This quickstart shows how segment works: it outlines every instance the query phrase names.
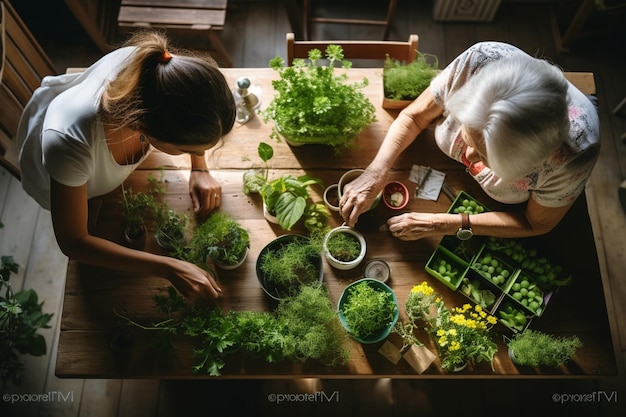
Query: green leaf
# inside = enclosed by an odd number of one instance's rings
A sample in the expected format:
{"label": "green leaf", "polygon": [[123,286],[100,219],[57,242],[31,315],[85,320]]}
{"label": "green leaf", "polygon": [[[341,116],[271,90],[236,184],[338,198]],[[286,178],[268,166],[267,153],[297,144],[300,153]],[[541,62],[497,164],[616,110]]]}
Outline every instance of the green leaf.
{"label": "green leaf", "polygon": [[306,207],[306,201],[304,197],[295,195],[291,193],[282,193],[276,203],[276,213],[279,223],[283,229],[290,230],[302,216]]}
{"label": "green leaf", "polygon": [[264,161],[262,162],[266,162],[269,160],[273,157],[273,150],[272,146],[264,142],[260,142],[258,146],[258,153],[259,157]]}

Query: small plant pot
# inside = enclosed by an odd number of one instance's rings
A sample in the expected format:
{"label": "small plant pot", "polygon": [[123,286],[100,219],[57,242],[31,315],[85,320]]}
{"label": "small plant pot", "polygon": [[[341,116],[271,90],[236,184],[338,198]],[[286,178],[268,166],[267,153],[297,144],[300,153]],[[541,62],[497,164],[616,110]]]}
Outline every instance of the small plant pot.
{"label": "small plant pot", "polygon": [[141,247],[144,243],[146,239],[146,227],[142,224],[140,228],[134,233],[131,233],[130,227],[126,226],[124,230],[124,239],[130,246],[135,247]]}
{"label": "small plant pot", "polygon": [[[388,337],[399,318],[399,311],[397,299],[392,289],[385,284],[377,280],[368,278],[363,278],[347,286],[342,293],[338,302],[338,314],[340,322],[346,330],[354,339],[363,344],[370,344],[377,343]],[[343,312],[344,310],[344,305],[349,301],[351,291],[353,287],[364,282],[377,291],[385,292],[391,295],[392,301],[395,305],[394,311],[392,319],[377,331],[365,337],[358,337],[352,333]]]}
{"label": "small plant pot", "polygon": [[511,360],[514,364],[519,365],[519,363],[515,355],[515,352],[510,348],[508,348],[508,355]]}
{"label": "small plant pot", "polygon": [[334,184],[327,187],[324,192],[323,197],[326,207],[331,211],[338,212],[340,209],[339,204],[340,200],[338,190],[338,184]]}
{"label": "small plant pot", "polygon": [[467,361],[462,364],[454,367],[452,370],[452,372],[456,373],[461,372],[467,368],[468,363]]}
{"label": "small plant pot", "polygon": [[[365,256],[366,252],[366,243],[362,234],[349,226],[340,226],[333,229],[326,234],[323,244],[324,252],[327,262],[333,267],[340,270],[347,270],[355,268],[361,263]],[[346,260],[338,259],[337,255],[331,252],[333,248],[329,249],[329,241],[336,235],[341,233],[348,234],[358,241],[360,248],[359,252],[352,260]]]}
{"label": "small plant pot", "polygon": [[383,201],[385,205],[389,208],[393,210],[400,210],[406,207],[409,201],[410,197],[408,188],[401,182],[397,181],[389,182],[384,188],[383,193]]}
{"label": "small plant pot", "polygon": [[417,346],[413,345],[402,356],[418,374],[422,374],[425,370],[429,368],[432,363],[436,360],[437,356],[424,346]]}
{"label": "small plant pot", "polygon": [[185,239],[185,235],[178,236],[173,238],[164,234],[160,230],[156,230],[154,235],[156,243],[163,249],[167,251],[173,251],[179,244],[183,243]]}
{"label": "small plant pot", "polygon": [[217,261],[215,261],[216,266],[223,270],[232,270],[236,269],[242,265],[245,261],[249,252],[249,249],[246,249],[239,261],[235,264],[229,264]]}
{"label": "small plant pot", "polygon": [[[285,234],[274,239],[263,248],[259,254],[256,265],[256,274],[263,291],[270,297],[275,300],[281,300],[290,295],[289,289],[279,287],[269,282],[267,274],[263,271],[262,264],[268,253],[276,253],[285,246],[294,243],[309,243],[309,238],[305,236],[293,234]],[[317,282],[321,283],[323,279],[323,264],[321,255],[318,253],[314,256],[308,256],[307,261],[315,268],[315,279],[309,283]],[[300,283],[299,285],[304,285],[307,283]]]}
{"label": "small plant pot", "polygon": [[265,219],[269,222],[275,224],[279,224],[279,222],[276,216],[270,213],[264,201],[263,203],[263,214]]}
{"label": "small plant pot", "polygon": [[[340,178],[338,182],[338,195],[340,201],[344,193],[343,192],[344,188],[347,184],[360,176],[366,170],[362,169],[352,169],[343,174]],[[376,208],[379,204],[382,196],[382,192],[377,195],[377,196],[372,204],[368,210],[370,211]]]}

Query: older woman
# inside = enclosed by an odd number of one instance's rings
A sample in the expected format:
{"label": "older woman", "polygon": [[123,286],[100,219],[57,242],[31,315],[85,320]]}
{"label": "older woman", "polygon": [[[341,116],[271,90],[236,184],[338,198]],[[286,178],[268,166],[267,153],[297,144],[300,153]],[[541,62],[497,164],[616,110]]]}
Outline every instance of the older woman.
{"label": "older woman", "polygon": [[444,153],[463,164],[488,195],[502,203],[526,205],[522,211],[487,212],[470,216],[457,214],[411,212],[388,219],[389,231],[402,240],[413,240],[429,236],[456,235],[468,239],[472,234],[505,237],[522,237],[542,234],[549,231],[560,221],[583,190],[599,153],[599,119],[594,103],[565,79],[561,71],[544,60],[533,58],[512,45],[495,42],[483,42],[474,45],[451,62],[416,100],[401,112],[390,128],[376,156],[359,178],[348,185],[340,203],[341,214],[349,225],[355,225],[360,214],[367,210],[386,182],[389,172],[400,153],[410,145],[424,129],[435,123],[435,141]]}

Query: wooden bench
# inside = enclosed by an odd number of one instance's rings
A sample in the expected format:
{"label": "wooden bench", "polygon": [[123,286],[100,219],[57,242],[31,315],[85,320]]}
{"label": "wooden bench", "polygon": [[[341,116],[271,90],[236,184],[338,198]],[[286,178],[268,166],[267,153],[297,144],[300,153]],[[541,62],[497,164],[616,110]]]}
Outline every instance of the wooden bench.
{"label": "wooden bench", "polygon": [[216,32],[222,30],[225,23],[227,0],[122,0],[118,18],[118,25],[120,29],[131,30],[152,27],[156,28],[190,30],[197,30],[206,32],[212,48],[214,58],[223,66],[232,67],[232,61]]}

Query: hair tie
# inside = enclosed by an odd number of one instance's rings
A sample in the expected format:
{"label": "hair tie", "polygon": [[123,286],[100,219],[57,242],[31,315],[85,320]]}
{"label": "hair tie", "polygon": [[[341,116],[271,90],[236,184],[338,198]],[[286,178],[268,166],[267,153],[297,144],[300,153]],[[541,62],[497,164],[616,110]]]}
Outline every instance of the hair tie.
{"label": "hair tie", "polygon": [[166,50],[165,49],[161,57],[160,61],[161,63],[165,63],[169,62],[172,58],[172,55]]}

